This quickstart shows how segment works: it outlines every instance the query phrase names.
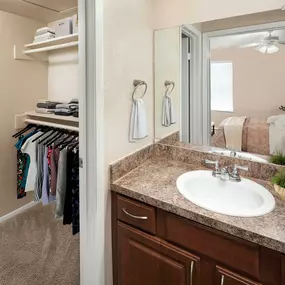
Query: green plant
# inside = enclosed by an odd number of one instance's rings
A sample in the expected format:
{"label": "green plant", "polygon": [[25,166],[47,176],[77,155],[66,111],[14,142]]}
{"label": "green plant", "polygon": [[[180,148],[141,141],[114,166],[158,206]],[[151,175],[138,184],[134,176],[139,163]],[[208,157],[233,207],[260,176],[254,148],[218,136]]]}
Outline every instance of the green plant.
{"label": "green plant", "polygon": [[280,151],[281,152],[278,152],[274,155],[270,157],[269,161],[274,164],[281,165],[285,165],[285,155],[284,153]]}
{"label": "green plant", "polygon": [[274,184],[278,185],[283,188],[285,188],[285,167],[284,169],[280,169],[272,178],[271,182]]}

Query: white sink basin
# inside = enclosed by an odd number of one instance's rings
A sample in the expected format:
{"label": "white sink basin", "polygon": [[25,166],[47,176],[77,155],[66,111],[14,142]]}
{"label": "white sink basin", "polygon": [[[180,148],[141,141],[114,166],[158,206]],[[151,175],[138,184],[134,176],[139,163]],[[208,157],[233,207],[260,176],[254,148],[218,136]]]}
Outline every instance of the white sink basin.
{"label": "white sink basin", "polygon": [[243,178],[241,182],[237,182],[228,180],[222,180],[219,178],[213,177],[211,171],[205,171],[191,171],[180,176],[177,180],[177,187],[181,194],[188,200],[199,206],[211,211],[226,215],[242,217],[251,217],[264,215],[272,211],[275,206],[275,200],[271,193],[262,186],[250,180]]}

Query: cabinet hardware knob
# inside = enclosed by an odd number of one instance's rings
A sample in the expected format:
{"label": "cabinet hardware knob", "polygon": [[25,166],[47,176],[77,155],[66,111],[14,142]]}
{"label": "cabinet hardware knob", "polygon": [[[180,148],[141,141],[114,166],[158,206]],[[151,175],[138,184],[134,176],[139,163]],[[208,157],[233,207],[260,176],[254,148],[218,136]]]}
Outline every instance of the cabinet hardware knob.
{"label": "cabinet hardware knob", "polygon": [[124,208],[121,210],[127,215],[135,219],[146,220],[149,218],[145,216],[139,216],[133,215],[127,212],[128,211]]}
{"label": "cabinet hardware knob", "polygon": [[221,278],[221,285],[224,285],[224,275],[222,275]]}
{"label": "cabinet hardware knob", "polygon": [[190,272],[190,285],[193,285],[193,275],[194,265],[194,261],[191,261]]}

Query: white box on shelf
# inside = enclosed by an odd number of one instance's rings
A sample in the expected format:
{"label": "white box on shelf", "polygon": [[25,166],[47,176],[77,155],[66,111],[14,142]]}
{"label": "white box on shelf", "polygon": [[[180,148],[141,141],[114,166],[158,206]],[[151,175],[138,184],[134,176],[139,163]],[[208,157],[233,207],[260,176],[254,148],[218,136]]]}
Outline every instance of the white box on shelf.
{"label": "white box on shelf", "polygon": [[58,21],[57,22],[55,28],[55,35],[56,37],[60,37],[72,34],[73,33],[72,28],[72,18],[65,18],[65,19]]}
{"label": "white box on shelf", "polygon": [[78,32],[78,15],[73,15],[72,18],[73,34],[77,34]]}

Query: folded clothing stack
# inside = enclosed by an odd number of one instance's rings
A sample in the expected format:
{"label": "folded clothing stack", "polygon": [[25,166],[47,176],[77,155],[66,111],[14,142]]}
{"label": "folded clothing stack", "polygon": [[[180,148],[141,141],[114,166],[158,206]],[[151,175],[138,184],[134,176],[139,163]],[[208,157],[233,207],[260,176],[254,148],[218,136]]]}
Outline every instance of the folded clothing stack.
{"label": "folded clothing stack", "polygon": [[44,27],[37,30],[34,39],[34,43],[37,43],[49,40],[55,38],[55,31],[47,27]]}
{"label": "folded clothing stack", "polygon": [[[57,104],[54,113],[57,115],[65,116],[69,116],[73,115],[75,117],[78,117],[79,104],[78,99],[72,99],[69,103],[65,104]],[[77,113],[77,116],[76,115]]]}
{"label": "folded clothing stack", "polygon": [[61,102],[57,102],[41,100],[37,103],[37,107],[35,111],[38,113],[43,113],[50,114],[55,112],[56,108],[57,105],[62,104]]}

